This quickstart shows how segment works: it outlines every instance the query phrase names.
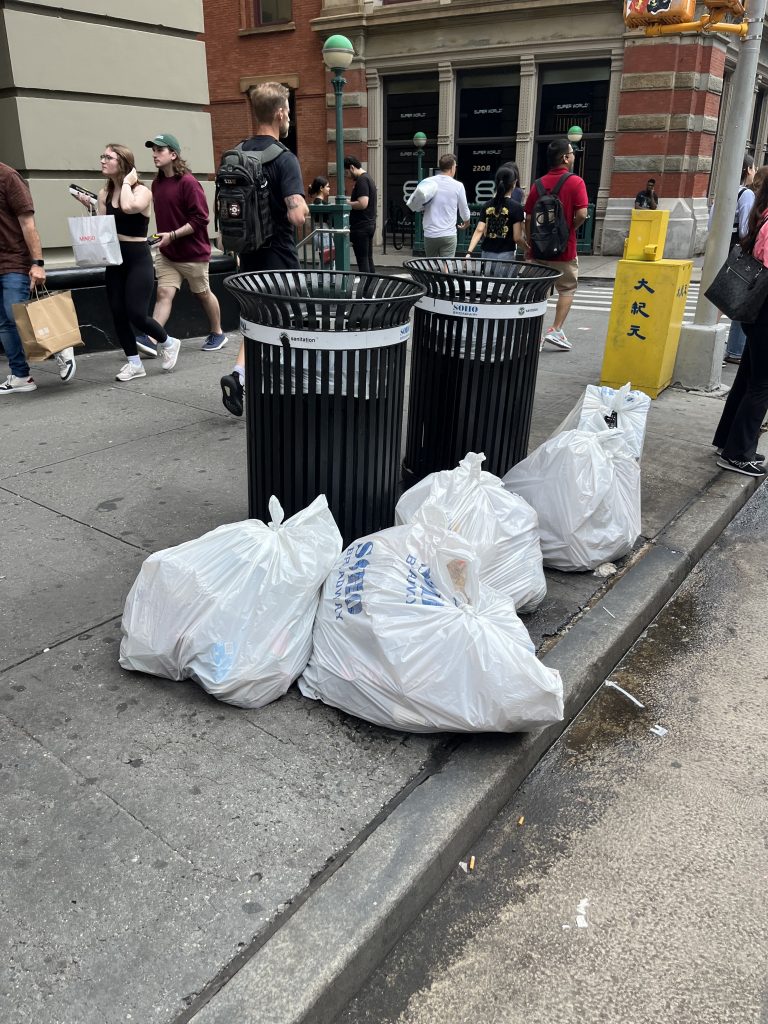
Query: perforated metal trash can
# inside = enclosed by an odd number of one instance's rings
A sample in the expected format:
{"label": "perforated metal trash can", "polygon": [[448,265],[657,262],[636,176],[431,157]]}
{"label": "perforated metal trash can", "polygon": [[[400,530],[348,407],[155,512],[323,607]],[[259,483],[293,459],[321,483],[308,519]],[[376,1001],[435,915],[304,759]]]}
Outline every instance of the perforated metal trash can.
{"label": "perforated metal trash can", "polygon": [[467,451],[483,451],[487,458],[484,468],[500,476],[527,454],[543,318],[552,284],[561,275],[556,271],[535,264],[482,260],[444,259],[413,259],[405,264],[414,280],[426,287],[426,295],[418,301],[414,317],[406,450],[403,465],[403,483],[406,488],[433,471],[454,468]]}
{"label": "perforated metal trash can", "polygon": [[246,340],[245,392],[248,476],[249,516],[264,519],[270,495],[278,496],[288,516],[306,506],[319,494],[325,494],[346,544],[360,536],[392,525],[399,481],[406,352],[412,306],[424,293],[424,287],[408,280],[332,271],[270,271],[233,275],[225,283],[240,305],[242,331]]}

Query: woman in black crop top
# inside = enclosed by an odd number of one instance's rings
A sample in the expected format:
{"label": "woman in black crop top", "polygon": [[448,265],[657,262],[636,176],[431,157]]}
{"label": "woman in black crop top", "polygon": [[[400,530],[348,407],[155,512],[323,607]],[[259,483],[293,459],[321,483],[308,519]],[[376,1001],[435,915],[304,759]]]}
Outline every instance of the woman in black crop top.
{"label": "woman in black crop top", "polygon": [[139,181],[134,165],[134,154],[121,144],[107,144],[101,157],[101,171],[107,182],[99,194],[98,214],[114,216],[123,261],[121,265],[107,267],[105,273],[106,292],[117,334],[128,360],[115,377],[118,381],[125,382],[146,375],[137,347],[136,333],[145,334],[156,340],[163,370],[170,370],[176,365],[181,342],[169,336],[163,327],[148,314],[154,285],[154,267],[147,236],[152,196],[150,190]]}
{"label": "woman in black crop top", "polygon": [[518,167],[511,161],[498,168],[495,177],[495,194],[492,200],[486,205],[468,246],[466,257],[473,255],[478,244],[482,239],[482,258],[488,260],[515,261],[517,248],[523,241],[524,212],[522,205],[511,197],[519,179]]}

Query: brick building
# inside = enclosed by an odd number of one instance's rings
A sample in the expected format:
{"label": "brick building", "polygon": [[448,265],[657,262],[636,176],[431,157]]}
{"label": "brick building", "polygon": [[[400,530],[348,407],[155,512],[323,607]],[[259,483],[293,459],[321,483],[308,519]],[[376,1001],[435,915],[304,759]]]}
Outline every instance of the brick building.
{"label": "brick building", "polygon": [[[671,212],[666,255],[681,258],[702,251],[706,235],[707,204],[722,126],[728,116],[729,79],[736,60],[736,43],[722,35],[672,36],[652,40],[624,28],[621,3],[607,0],[539,0],[535,7],[517,0],[204,0],[211,111],[216,153],[247,135],[253,130],[245,92],[252,83],[276,79],[291,87],[296,129],[293,142],[306,179],[334,170],[333,97],[321,54],[323,39],[340,32],[352,40],[357,58],[345,76],[345,151],[360,157],[380,186],[379,225],[403,211],[403,194],[416,175],[416,153],[411,140],[417,129],[427,134],[424,167],[434,167],[440,154],[455,151],[470,200],[486,198],[497,165],[516,158],[526,187],[544,170],[547,143],[576,124],[584,130],[575,168],[585,179],[595,214],[595,252],[620,254],[635,196],[650,175],[656,177],[662,206]],[[768,60],[762,60],[749,116],[749,146],[759,165],[768,158]]]}

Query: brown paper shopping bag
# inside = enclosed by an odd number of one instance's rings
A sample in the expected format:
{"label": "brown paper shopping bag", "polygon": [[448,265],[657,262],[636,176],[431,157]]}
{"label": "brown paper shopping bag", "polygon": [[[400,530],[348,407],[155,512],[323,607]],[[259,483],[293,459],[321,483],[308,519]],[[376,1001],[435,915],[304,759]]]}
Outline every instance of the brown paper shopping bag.
{"label": "brown paper shopping bag", "polygon": [[26,357],[29,362],[41,362],[64,349],[83,345],[76,312],[70,290],[65,292],[37,294],[29,301],[13,304],[12,311],[22,342]]}

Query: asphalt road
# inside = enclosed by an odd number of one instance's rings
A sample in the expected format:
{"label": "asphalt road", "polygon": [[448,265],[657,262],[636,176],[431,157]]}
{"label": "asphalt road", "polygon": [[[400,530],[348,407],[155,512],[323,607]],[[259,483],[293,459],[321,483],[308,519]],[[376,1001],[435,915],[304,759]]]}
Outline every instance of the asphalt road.
{"label": "asphalt road", "polygon": [[611,677],[644,707],[605,685],[465,859],[475,855],[475,871],[467,872],[459,863],[437,897],[341,1016],[337,1024],[623,1024],[762,1024],[768,1021],[766,887],[768,876],[768,720],[765,713],[768,648],[765,633],[765,583],[768,566],[768,491],[762,487]]}

